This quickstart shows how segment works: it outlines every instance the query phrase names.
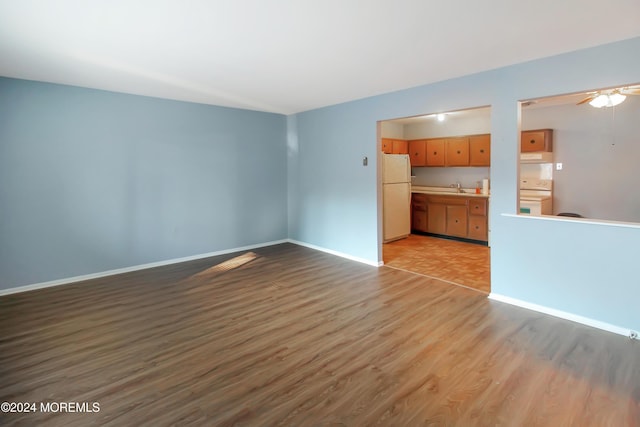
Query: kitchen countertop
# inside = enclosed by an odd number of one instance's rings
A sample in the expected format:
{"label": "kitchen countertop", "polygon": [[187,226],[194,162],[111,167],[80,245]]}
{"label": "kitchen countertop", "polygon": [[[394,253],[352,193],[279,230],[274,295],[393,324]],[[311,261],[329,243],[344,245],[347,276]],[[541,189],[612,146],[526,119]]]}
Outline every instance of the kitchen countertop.
{"label": "kitchen countertop", "polygon": [[488,198],[491,196],[488,194],[475,194],[475,188],[462,188],[463,192],[459,193],[457,191],[455,188],[447,187],[440,187],[420,186],[412,185],[411,188],[412,193],[417,193],[435,195],[458,196],[471,197],[484,198]]}

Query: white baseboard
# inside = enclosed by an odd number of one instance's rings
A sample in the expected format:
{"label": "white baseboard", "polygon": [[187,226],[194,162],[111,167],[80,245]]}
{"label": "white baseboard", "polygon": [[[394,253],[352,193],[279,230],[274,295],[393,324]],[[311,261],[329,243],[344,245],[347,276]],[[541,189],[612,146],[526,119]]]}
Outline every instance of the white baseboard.
{"label": "white baseboard", "polygon": [[347,259],[365,264],[376,267],[379,267],[383,265],[383,262],[374,262],[363,258],[357,257],[347,254],[333,250],[311,244],[291,239],[288,239],[287,241],[294,244],[327,253]]}
{"label": "white baseboard", "polygon": [[521,300],[494,293],[490,293],[488,298],[497,301],[546,314],[592,327],[628,337],[633,331],[630,329],[621,327],[596,320],[571,313],[531,303]]}
{"label": "white baseboard", "polygon": [[185,257],[138,265],[95,273],[67,278],[27,285],[0,290],[0,296],[23,292],[40,289],[68,284],[125,273],[162,266],[216,256],[253,249],[285,243],[290,240],[284,239],[283,240],[273,241],[252,245],[228,249]]}

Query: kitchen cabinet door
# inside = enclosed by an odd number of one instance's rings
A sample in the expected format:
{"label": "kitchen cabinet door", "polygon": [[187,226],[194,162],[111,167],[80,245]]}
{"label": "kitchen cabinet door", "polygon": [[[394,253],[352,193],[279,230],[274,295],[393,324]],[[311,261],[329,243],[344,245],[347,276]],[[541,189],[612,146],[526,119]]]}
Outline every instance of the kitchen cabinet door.
{"label": "kitchen cabinet door", "polygon": [[382,152],[386,154],[392,154],[393,152],[393,140],[391,139],[386,138],[382,138]]}
{"label": "kitchen cabinet door", "polygon": [[483,241],[488,241],[488,219],[487,215],[488,211],[488,200],[486,199],[476,198],[478,199],[470,199],[468,204],[469,208],[468,227],[468,238]]}
{"label": "kitchen cabinet door", "polygon": [[487,217],[485,216],[470,215],[468,219],[468,238],[471,239],[483,241],[488,241],[487,222]]}
{"label": "kitchen cabinet door", "polygon": [[412,230],[423,232],[427,232],[428,228],[427,227],[427,223],[428,219],[426,210],[415,210],[415,208],[412,212]]}
{"label": "kitchen cabinet door", "polygon": [[413,140],[409,142],[409,148],[410,162],[412,167],[422,166],[426,166],[426,140]]}
{"label": "kitchen cabinet door", "polygon": [[469,215],[474,215],[487,216],[487,200],[482,198],[474,199],[469,200]]}
{"label": "kitchen cabinet door", "polygon": [[429,203],[427,209],[428,214],[427,221],[427,230],[429,233],[440,234],[446,234],[447,229],[446,225],[447,217],[447,205],[441,204]]}
{"label": "kitchen cabinet door", "polygon": [[404,140],[393,140],[392,145],[392,154],[408,154],[408,141]]}
{"label": "kitchen cabinet door", "polygon": [[446,234],[452,236],[467,238],[467,224],[468,220],[467,207],[464,205],[446,205]]}
{"label": "kitchen cabinet door", "polygon": [[446,139],[446,149],[445,162],[446,166],[469,166],[469,138],[465,137],[461,138],[452,138]]}
{"label": "kitchen cabinet door", "polygon": [[490,166],[490,135],[488,134],[486,135],[481,135],[473,136],[469,137],[469,166]]}
{"label": "kitchen cabinet door", "polygon": [[427,198],[425,194],[413,193],[412,196],[412,230],[424,232],[427,232]]}
{"label": "kitchen cabinet door", "polygon": [[545,151],[552,152],[552,129],[543,129],[539,130],[525,131],[521,132],[521,152],[534,152]]}
{"label": "kitchen cabinet door", "polygon": [[427,166],[445,166],[445,143],[444,139],[430,139],[426,141],[426,162]]}

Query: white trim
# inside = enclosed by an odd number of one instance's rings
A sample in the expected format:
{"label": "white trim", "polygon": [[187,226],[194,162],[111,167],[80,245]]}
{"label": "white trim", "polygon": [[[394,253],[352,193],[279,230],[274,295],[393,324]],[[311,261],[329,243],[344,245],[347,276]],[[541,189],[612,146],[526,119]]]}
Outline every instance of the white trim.
{"label": "white trim", "polygon": [[571,313],[531,303],[525,301],[494,293],[490,293],[488,298],[492,300],[501,302],[538,312],[578,323],[628,337],[630,337],[632,330],[603,322]]}
{"label": "white trim", "polygon": [[212,252],[185,257],[166,260],[122,268],[84,275],[33,284],[5,289],[0,289],[0,296],[40,289],[69,284],[82,281],[136,271],[151,268],[189,261],[216,256],[274,245],[278,244],[287,243],[287,239],[274,241]]}
{"label": "white trim", "polygon": [[327,253],[344,258],[376,267],[380,267],[383,265],[383,261],[376,262],[366,259],[358,257],[355,257],[351,255],[322,247],[307,243],[291,239],[288,239],[287,241],[294,244]]}

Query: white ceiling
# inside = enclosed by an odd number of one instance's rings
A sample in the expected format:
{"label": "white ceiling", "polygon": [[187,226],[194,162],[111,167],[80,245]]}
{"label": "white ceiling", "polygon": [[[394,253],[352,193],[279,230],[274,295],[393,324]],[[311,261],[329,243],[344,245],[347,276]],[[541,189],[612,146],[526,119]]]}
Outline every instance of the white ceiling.
{"label": "white ceiling", "polygon": [[640,0],[631,0],[275,0],[0,0],[0,75],[202,103],[289,114],[456,77],[560,53],[640,36]]}

